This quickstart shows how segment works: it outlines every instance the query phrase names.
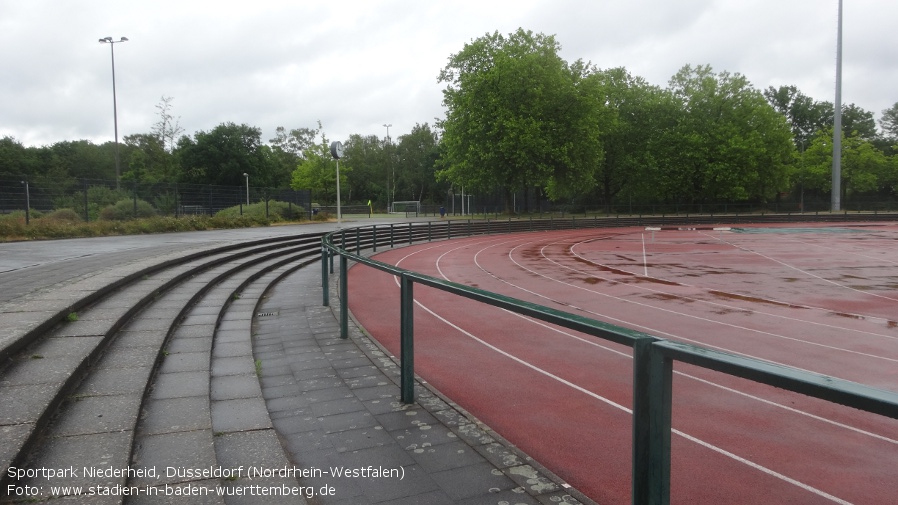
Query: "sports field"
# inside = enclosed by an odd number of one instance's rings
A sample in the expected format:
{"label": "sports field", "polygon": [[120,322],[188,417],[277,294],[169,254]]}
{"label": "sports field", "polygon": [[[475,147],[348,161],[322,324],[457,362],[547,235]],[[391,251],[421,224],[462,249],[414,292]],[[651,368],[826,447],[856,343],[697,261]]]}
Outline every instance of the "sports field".
{"label": "sports field", "polygon": [[[571,312],[665,338],[765,360],[898,392],[898,224],[854,224],[702,229],[648,229],[574,230],[473,237],[396,249],[376,255],[376,259],[400,267]],[[421,286],[415,290],[415,360],[418,375],[598,503],[629,503],[631,462],[632,350]],[[676,362],[674,368],[671,503],[891,503],[898,490],[898,421],[862,412]],[[349,270],[350,309],[363,326],[395,355],[399,353],[399,288],[393,276],[360,265]]]}

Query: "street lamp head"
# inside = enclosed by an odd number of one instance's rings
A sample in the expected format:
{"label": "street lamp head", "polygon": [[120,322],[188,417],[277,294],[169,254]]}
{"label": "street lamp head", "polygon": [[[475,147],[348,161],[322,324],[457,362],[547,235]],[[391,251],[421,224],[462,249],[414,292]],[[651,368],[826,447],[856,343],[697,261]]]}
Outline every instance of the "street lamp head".
{"label": "street lamp head", "polygon": [[250,175],[247,173],[242,174],[246,177],[247,177]]}
{"label": "street lamp head", "polygon": [[129,40],[128,38],[123,36],[123,37],[120,38],[120,42],[128,41]]}

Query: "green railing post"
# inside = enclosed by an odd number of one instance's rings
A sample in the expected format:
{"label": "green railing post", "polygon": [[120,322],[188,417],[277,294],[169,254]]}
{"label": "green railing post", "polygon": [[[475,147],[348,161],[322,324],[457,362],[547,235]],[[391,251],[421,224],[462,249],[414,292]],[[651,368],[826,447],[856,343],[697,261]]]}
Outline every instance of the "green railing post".
{"label": "green railing post", "polygon": [[372,225],[371,230],[372,228],[372,251],[375,252],[377,251],[377,236],[376,225]]}
{"label": "green railing post", "polygon": [[414,385],[414,311],[413,282],[407,274],[403,273],[400,278],[401,292],[400,306],[401,342],[400,362],[401,372],[400,382],[401,402],[408,404],[414,403],[415,398]]}
{"label": "green railing post", "polygon": [[334,254],[336,254],[332,251],[328,251],[329,265],[329,270],[331,275],[335,272],[334,267]]}
{"label": "green railing post", "polygon": [[672,361],[653,348],[654,338],[647,337],[638,339],[633,345],[634,369],[633,419],[633,461],[632,504],[668,505],[670,492]]}
{"label": "green railing post", "polygon": [[340,313],[341,339],[348,339],[348,274],[347,270],[348,264],[348,259],[344,254],[340,254]]}
{"label": "green railing post", "polygon": [[328,266],[327,261],[328,255],[328,251],[326,247],[322,244],[321,256],[322,284],[323,306],[329,306],[329,287]]}

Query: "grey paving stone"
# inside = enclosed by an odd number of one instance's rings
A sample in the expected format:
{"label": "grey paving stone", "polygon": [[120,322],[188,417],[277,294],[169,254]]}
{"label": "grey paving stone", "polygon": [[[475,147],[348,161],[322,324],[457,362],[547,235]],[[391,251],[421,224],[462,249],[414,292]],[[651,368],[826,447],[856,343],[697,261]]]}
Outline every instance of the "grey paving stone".
{"label": "grey paving stone", "polygon": [[263,397],[249,398],[217,401],[213,401],[211,405],[213,430],[218,433],[263,429],[272,427],[271,421],[266,410]]}
{"label": "grey paving stone", "polygon": [[211,429],[211,413],[208,398],[201,396],[192,397],[153,399],[146,400],[145,414],[142,418],[140,426],[141,435],[151,435],[167,433]]}
{"label": "grey paving stone", "polygon": [[57,434],[65,436],[120,432],[133,430],[140,407],[140,397],[131,393],[121,395],[87,396],[77,396],[68,402],[66,415],[60,417],[55,429]]}
{"label": "grey paving stone", "polygon": [[207,372],[197,371],[191,371],[189,372],[183,372],[161,373],[157,375],[150,397],[155,399],[185,397],[194,396],[207,396],[209,389],[209,376]]}
{"label": "grey paving stone", "polygon": [[252,398],[259,397],[261,394],[258,377],[254,375],[232,375],[212,378],[210,386],[210,396],[213,401],[243,398]]}
{"label": "grey paving stone", "polygon": [[230,375],[238,375],[255,374],[255,367],[253,361],[243,357],[228,357],[226,358],[216,358],[212,363],[212,376],[215,377]]}
{"label": "grey paving stone", "polygon": [[[203,477],[186,476],[184,469],[206,469],[217,466],[213,440],[213,434],[211,430],[198,430],[192,431],[161,434],[142,437],[134,458],[133,466],[141,468],[155,468],[158,473],[158,478],[141,477],[130,480],[129,484],[143,486],[150,485],[154,486],[199,480]],[[166,472],[169,467],[175,470],[170,473]]]}
{"label": "grey paving stone", "polygon": [[235,468],[242,466],[251,466],[269,469],[281,469],[287,466],[291,466],[285,456],[276,432],[272,429],[266,429],[247,432],[229,433],[215,437],[215,446],[219,464],[226,467]]}
{"label": "grey paving stone", "polygon": [[[169,347],[165,352],[159,369],[159,373],[189,372],[208,372],[211,368],[209,351],[183,352],[172,352]],[[187,341],[195,341],[199,339],[184,339]]]}
{"label": "grey paving stone", "polygon": [[178,327],[173,334],[174,337],[181,338],[197,338],[199,337],[211,339],[214,334],[215,328],[214,324],[202,324],[204,325],[182,326]]}
{"label": "grey paving stone", "polygon": [[149,347],[139,347],[113,346],[103,354],[102,365],[108,368],[122,368],[153,367],[159,354],[157,349]]}
{"label": "grey paving stone", "polygon": [[439,484],[440,488],[454,500],[459,501],[477,496],[490,496],[495,493],[516,488],[517,484],[486,461],[478,464],[465,466],[431,474],[432,478]]}
{"label": "grey paving stone", "polygon": [[133,393],[140,394],[144,391],[152,369],[148,367],[132,367],[130,368],[96,368],[93,373],[86,378],[79,389],[79,394],[96,395],[113,395]]}
{"label": "grey paving stone", "polygon": [[165,350],[172,354],[187,352],[201,352],[210,355],[212,346],[212,338],[211,337],[191,338],[173,338],[166,347]]}
{"label": "grey paving stone", "polygon": [[129,448],[131,444],[131,432],[116,432],[53,438],[52,443],[44,444],[40,452],[30,463],[32,468],[66,468],[73,467],[79,471],[72,474],[49,477],[42,476],[27,480],[28,484],[41,487],[56,486],[89,486],[93,485],[112,486],[126,482],[123,478],[112,476],[90,476],[79,470],[85,467],[104,469],[122,469],[127,467],[129,462]]}

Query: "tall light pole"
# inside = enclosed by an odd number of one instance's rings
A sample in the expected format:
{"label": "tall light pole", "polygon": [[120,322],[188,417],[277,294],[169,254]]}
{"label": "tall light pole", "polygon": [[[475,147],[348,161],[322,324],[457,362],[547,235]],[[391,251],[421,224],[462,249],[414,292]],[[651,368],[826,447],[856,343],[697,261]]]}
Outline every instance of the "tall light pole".
{"label": "tall light pole", "polygon": [[[395,175],[394,171],[393,172],[392,176],[387,182],[387,212],[389,213],[391,209],[391,178],[394,185],[395,179]],[[389,128],[392,127],[392,124],[382,124],[387,130],[386,141],[388,145],[390,143]],[[386,143],[385,145],[385,152],[387,156],[388,163],[390,171],[394,170],[389,156],[389,154],[386,150]],[[388,175],[391,173],[388,171]]]}
{"label": "tall light pole", "polygon": [[841,102],[842,74],[842,0],[839,0],[838,5],[837,53],[836,64],[836,86],[834,112],[833,152],[832,171],[831,211],[836,212],[840,211],[841,184],[841,166],[842,106]]}
{"label": "tall light pole", "polygon": [[119,189],[120,179],[120,160],[117,121],[117,110],[116,95],[115,76],[114,53],[114,44],[128,41],[129,39],[125,37],[121,37],[119,41],[115,41],[110,37],[99,38],[99,42],[109,44],[111,50],[112,72],[113,95],[114,115],[115,145],[115,158],[116,180],[116,188]]}
{"label": "tall light pole", "polygon": [[248,207],[250,203],[249,194],[249,174],[247,173],[242,174],[245,176],[246,180],[246,204]]}

